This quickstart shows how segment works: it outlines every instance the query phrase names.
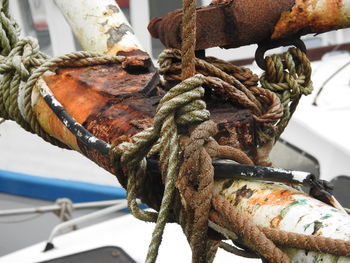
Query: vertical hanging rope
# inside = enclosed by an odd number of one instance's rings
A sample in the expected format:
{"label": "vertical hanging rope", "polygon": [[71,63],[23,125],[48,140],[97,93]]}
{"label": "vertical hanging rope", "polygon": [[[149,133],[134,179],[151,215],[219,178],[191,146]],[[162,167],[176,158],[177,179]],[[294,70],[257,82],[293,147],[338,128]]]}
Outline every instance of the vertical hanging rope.
{"label": "vertical hanging rope", "polygon": [[196,73],[195,68],[195,57],[196,35],[196,0],[183,0],[182,23],[182,78],[183,80],[193,76]]}

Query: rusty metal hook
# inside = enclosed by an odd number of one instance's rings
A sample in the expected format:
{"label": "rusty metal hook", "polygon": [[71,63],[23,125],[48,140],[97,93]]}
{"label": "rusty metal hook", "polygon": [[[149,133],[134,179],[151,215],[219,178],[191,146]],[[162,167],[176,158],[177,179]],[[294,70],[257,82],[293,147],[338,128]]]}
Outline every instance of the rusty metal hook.
{"label": "rusty metal hook", "polygon": [[286,38],[274,40],[269,40],[258,43],[258,47],[255,53],[255,60],[257,64],[261,69],[266,70],[266,64],[264,56],[266,52],[267,51],[276,48],[281,47],[294,46],[298,48],[303,52],[306,53],[307,51],[305,44],[299,37],[295,38]]}

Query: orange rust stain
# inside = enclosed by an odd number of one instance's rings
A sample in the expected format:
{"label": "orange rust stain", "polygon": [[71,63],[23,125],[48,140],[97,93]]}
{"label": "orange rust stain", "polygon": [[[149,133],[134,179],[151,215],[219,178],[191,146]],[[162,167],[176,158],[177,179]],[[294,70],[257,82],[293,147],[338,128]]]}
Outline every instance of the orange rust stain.
{"label": "orange rust stain", "polygon": [[271,38],[274,39],[294,34],[301,30],[306,29],[308,33],[320,33],[341,28],[345,26],[342,22],[344,15],[342,11],[343,4],[343,0],[325,0],[321,1],[309,0],[298,0],[290,12],[283,12],[278,22],[275,27]]}
{"label": "orange rust stain", "polygon": [[136,78],[125,71],[121,69],[120,65],[104,65],[102,66],[97,66],[61,69],[57,71],[55,75],[50,75],[44,76],[44,79],[55,96],[60,102],[69,114],[75,118],[80,124],[84,123],[90,115],[96,113],[109,101],[114,99],[114,97],[118,95],[129,94],[140,90],[140,77],[146,81],[150,76],[145,74]]}
{"label": "orange rust stain", "polygon": [[122,103],[112,105],[103,111],[91,120],[89,119],[86,125],[87,129],[99,138],[108,142],[113,142],[122,135],[131,136],[153,125],[153,117],[155,113],[155,108],[152,104],[152,101],[149,97],[148,99],[142,98],[135,99],[135,98],[125,99]]}
{"label": "orange rust stain", "polygon": [[33,110],[36,114],[38,121],[45,131],[52,135],[57,139],[63,142],[69,146],[76,151],[81,151],[78,145],[75,137],[62,123],[58,118],[52,111],[40,95],[37,100],[33,106]]}
{"label": "orange rust stain", "polygon": [[106,54],[109,55],[114,55],[112,56],[119,54],[117,53],[121,51],[126,52],[131,52],[135,50],[139,50],[138,49],[137,47],[126,47],[123,45],[118,44],[114,44],[111,48],[109,48]]}
{"label": "orange rust stain", "polygon": [[276,190],[271,193],[265,196],[259,196],[259,192],[257,197],[253,197],[249,199],[249,203],[252,205],[284,205],[295,201],[295,199],[292,195],[299,195],[303,193],[298,193],[292,192],[288,190]]}
{"label": "orange rust stain", "polygon": [[271,228],[278,228],[283,218],[282,215],[279,215],[277,216],[271,220],[270,225]]}

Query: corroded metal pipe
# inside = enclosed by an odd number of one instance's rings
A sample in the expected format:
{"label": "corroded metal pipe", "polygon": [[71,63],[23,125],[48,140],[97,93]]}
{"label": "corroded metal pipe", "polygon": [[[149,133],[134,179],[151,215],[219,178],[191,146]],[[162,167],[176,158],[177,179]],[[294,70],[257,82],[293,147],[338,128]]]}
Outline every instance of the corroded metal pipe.
{"label": "corroded metal pipe", "polygon": [[[228,200],[255,224],[271,228],[302,234],[321,236],[350,241],[350,219],[349,215],[326,204],[312,198],[296,188],[290,187],[280,183],[265,183],[240,180],[236,181],[230,180],[215,181],[215,191]],[[318,263],[324,262],[341,263],[350,262],[350,257],[342,257],[290,248],[282,248],[291,258],[293,262]]]}
{"label": "corroded metal pipe", "polygon": [[287,35],[294,34],[299,32],[303,34],[310,33],[321,33],[342,28],[350,27],[350,0],[320,0],[316,1],[312,0],[296,0],[296,3],[290,11],[282,13],[280,19],[275,27],[272,38],[279,38]]}
{"label": "corroded metal pipe", "polygon": [[[228,48],[241,46],[258,43],[274,38],[284,38],[292,35],[302,35],[310,33],[321,33],[350,26],[349,12],[350,10],[350,0],[238,0],[230,1],[218,1],[206,7],[199,7],[197,11],[197,50],[218,46]],[[161,18],[153,18],[149,26],[149,31],[153,37],[159,38],[166,47],[175,48],[180,48],[181,44],[181,10],[177,10],[168,14]]]}
{"label": "corroded metal pipe", "polygon": [[115,0],[60,0],[55,0],[55,2],[62,12],[84,50],[94,51],[103,54],[118,55],[119,51],[123,53],[127,51],[138,50],[142,50],[141,44],[133,33],[133,30]]}

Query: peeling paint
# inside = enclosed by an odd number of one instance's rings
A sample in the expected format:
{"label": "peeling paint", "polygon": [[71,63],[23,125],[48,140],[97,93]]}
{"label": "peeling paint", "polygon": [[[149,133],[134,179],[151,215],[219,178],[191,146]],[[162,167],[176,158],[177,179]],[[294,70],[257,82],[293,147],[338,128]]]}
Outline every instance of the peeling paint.
{"label": "peeling paint", "polygon": [[112,11],[113,13],[117,13],[121,12],[121,11],[118,6],[114,5],[108,5],[107,8],[108,9]]}
{"label": "peeling paint", "polygon": [[296,194],[296,193],[286,190],[278,190],[271,193],[264,198],[262,200],[260,196],[259,196],[255,198],[252,198],[249,200],[250,204],[255,205],[257,204],[262,205],[278,205],[287,204],[291,203],[295,201],[294,197],[292,196]]}
{"label": "peeling paint", "polygon": [[[293,188],[279,183],[265,183],[248,180],[238,180],[232,183],[230,187],[223,189],[223,185],[228,182],[224,180],[215,183],[215,191],[230,201],[241,212],[254,223],[264,226],[302,234],[312,234],[350,241],[350,217],[343,212],[310,197],[304,193]],[[282,249],[292,258],[293,262],[299,262],[312,263],[316,258],[316,262],[344,263],[349,262],[349,258],[345,257],[341,257],[294,249]],[[241,199],[240,202],[235,202],[237,191],[248,189],[254,192],[249,198]]]}
{"label": "peeling paint", "polygon": [[315,221],[314,224],[314,228],[312,233],[310,234],[315,235],[317,235],[315,234],[319,235],[318,231],[321,229],[322,229],[323,225],[323,223],[319,221]]}
{"label": "peeling paint", "polygon": [[129,25],[125,24],[121,24],[120,26],[111,28],[105,33],[109,36],[107,42],[107,46],[108,48],[112,48],[114,45],[115,44],[120,42],[126,34],[130,33],[133,34],[133,30],[132,29]]}
{"label": "peeling paint", "polygon": [[101,0],[97,1],[75,0],[61,0],[56,3],[66,18],[83,49],[96,52],[103,54],[108,54],[115,55],[118,51],[134,49],[144,50],[134,34],[126,18],[114,0]]}
{"label": "peeling paint", "polygon": [[295,34],[299,33],[303,34],[310,33],[320,33],[337,29],[348,27],[350,26],[350,0],[297,0],[291,11],[283,12],[279,20],[274,29],[272,36],[273,39]]}
{"label": "peeling paint", "polygon": [[241,200],[250,198],[253,194],[254,192],[245,185],[246,186],[244,186],[236,192],[235,203],[234,205],[236,206]]}

